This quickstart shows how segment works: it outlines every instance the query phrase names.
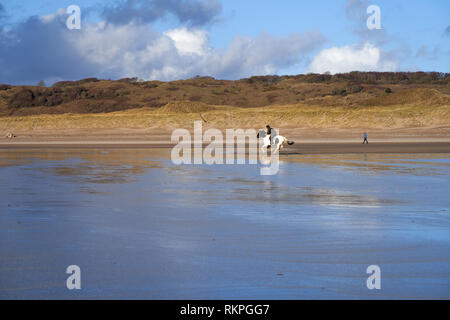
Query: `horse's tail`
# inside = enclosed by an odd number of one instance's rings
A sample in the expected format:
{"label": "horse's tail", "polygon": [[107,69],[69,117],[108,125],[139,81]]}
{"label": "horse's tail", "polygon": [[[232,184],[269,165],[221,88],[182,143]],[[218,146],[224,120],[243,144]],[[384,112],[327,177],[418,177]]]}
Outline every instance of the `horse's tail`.
{"label": "horse's tail", "polygon": [[290,140],[287,141],[288,145],[292,145],[296,142],[292,141],[288,141]]}

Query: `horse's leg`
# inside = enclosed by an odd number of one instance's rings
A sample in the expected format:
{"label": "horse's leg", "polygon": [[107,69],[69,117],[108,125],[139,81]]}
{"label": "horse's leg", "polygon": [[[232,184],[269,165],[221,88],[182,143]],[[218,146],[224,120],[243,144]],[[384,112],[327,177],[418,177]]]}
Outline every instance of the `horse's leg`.
{"label": "horse's leg", "polygon": [[277,153],[280,149],[280,143],[277,143],[276,146],[275,150]]}

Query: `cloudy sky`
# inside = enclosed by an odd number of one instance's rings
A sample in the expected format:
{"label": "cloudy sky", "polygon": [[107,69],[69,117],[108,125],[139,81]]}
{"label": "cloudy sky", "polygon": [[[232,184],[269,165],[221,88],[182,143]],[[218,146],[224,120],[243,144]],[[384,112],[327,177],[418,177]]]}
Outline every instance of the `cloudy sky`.
{"label": "cloudy sky", "polygon": [[[318,0],[312,1],[292,0],[114,0],[0,0],[0,83],[35,84],[42,79],[48,83],[63,80],[72,80],[89,77],[116,79],[127,77],[164,80],[182,79],[201,74],[223,79],[237,79],[254,75],[275,74],[287,74],[362,71],[429,71],[450,72],[450,1],[446,0]],[[71,4],[81,7],[81,30],[70,30],[66,27],[67,9]],[[381,10],[381,30],[368,30],[366,21],[369,16],[366,11],[368,5],[378,5]]]}

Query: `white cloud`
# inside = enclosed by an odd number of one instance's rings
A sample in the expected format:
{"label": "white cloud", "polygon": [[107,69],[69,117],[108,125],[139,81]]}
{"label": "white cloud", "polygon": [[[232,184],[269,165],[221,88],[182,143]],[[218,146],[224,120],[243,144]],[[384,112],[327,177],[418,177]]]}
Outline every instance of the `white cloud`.
{"label": "white cloud", "polygon": [[56,14],[53,14],[41,16],[39,17],[43,23],[50,23],[54,20],[59,16],[61,16],[65,14],[66,12],[67,11],[62,8],[61,8],[57,10]]}
{"label": "white cloud", "polygon": [[[123,26],[107,25],[102,28],[98,26],[88,28],[75,44],[79,52],[86,60],[98,64],[101,70],[113,72],[112,77],[124,77],[137,76],[144,79],[150,79],[169,80],[190,77],[198,74],[215,76],[219,78],[234,79],[259,74],[274,74],[280,69],[296,63],[302,59],[302,55],[317,47],[324,40],[318,31],[307,34],[296,34],[283,38],[262,34],[256,38],[235,37],[229,47],[218,51],[209,46],[209,32],[198,29],[191,30],[184,27],[167,31],[161,35],[154,32],[147,27],[131,24]],[[113,65],[115,70],[108,67]]]}
{"label": "white cloud", "polygon": [[313,59],[309,67],[309,71],[315,73],[320,73],[329,72],[333,74],[338,73],[342,73],[354,71],[395,71],[397,67],[395,62],[383,58],[381,50],[368,42],[367,42],[362,45],[355,45],[339,47],[334,47],[322,50]]}
{"label": "white cloud", "polygon": [[[209,33],[203,29],[182,27],[166,31],[162,34],[152,30],[149,26],[132,22],[125,24],[98,23],[94,24],[85,21],[81,30],[68,30],[65,25],[66,14],[60,10],[57,14],[39,18],[31,18],[5,33],[0,33],[0,43],[7,42],[8,46],[0,46],[0,71],[0,82],[17,83],[37,83],[40,79],[50,83],[52,79],[79,79],[85,77],[109,78],[114,79],[125,77],[137,77],[148,80],[169,80],[193,77],[198,74],[212,76],[225,79],[236,79],[253,75],[272,74],[279,70],[300,63],[304,57],[323,43],[324,39],[320,32],[298,33],[285,37],[278,37],[263,33],[255,38],[236,36],[228,47],[223,49],[212,48],[209,44]],[[13,37],[15,41],[7,40]]]}
{"label": "white cloud", "polygon": [[165,31],[164,34],[170,38],[174,41],[175,46],[180,54],[190,54],[205,55],[208,51],[209,34],[206,31],[197,29],[198,30],[189,30],[184,27],[182,28]]}

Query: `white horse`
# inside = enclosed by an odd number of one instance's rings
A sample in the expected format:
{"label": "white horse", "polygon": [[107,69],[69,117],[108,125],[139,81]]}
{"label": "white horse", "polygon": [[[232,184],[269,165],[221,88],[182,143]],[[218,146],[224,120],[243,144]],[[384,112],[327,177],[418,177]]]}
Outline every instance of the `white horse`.
{"label": "white horse", "polygon": [[262,148],[270,148],[273,150],[280,151],[284,146],[284,144],[293,145],[295,141],[289,141],[286,137],[279,135],[273,128],[272,130],[274,134],[272,140],[272,144],[270,139],[270,135],[268,135],[266,131],[261,129],[258,134],[258,137],[263,139],[263,143]]}

